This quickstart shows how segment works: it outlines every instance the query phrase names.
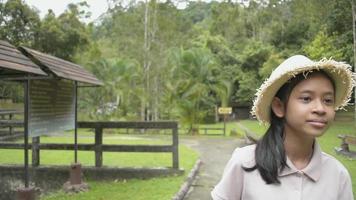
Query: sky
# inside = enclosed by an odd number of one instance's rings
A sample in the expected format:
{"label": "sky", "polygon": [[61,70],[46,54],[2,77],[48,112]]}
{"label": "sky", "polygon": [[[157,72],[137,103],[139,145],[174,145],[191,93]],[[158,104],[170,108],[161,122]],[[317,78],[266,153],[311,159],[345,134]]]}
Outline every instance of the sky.
{"label": "sky", "polygon": [[[64,12],[64,11],[69,3],[78,3],[84,1],[82,0],[25,0],[26,4],[37,8],[40,11],[40,15],[42,19],[46,13],[47,14],[48,9],[52,9],[56,15],[57,16]],[[92,15],[89,19],[83,20],[86,22],[91,22],[98,18],[102,13],[106,12],[108,8],[107,1],[103,0],[86,0],[86,1],[90,7],[89,7],[88,11],[90,11]]]}
{"label": "sky", "polygon": [[[40,11],[40,15],[42,19],[46,13],[47,14],[48,9],[52,9],[56,15],[57,16],[63,13],[69,3],[78,3],[84,1],[82,0],[23,0],[29,5],[35,7]],[[92,12],[91,13],[91,17],[88,19],[83,20],[88,23],[93,21],[97,19],[100,15],[106,12],[108,8],[108,4],[106,0],[86,0],[89,6],[88,11]],[[176,3],[178,8],[184,8],[186,5],[185,1],[181,1],[177,0],[175,1]],[[235,0],[237,1],[244,2],[248,2],[248,0]],[[201,0],[208,2],[212,0]],[[221,0],[216,0],[219,1],[223,1]]]}

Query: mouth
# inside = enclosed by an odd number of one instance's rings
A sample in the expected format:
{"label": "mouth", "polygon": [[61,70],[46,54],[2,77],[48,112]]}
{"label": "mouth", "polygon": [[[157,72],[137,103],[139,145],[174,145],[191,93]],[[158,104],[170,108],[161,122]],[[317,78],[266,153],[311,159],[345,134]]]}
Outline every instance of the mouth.
{"label": "mouth", "polygon": [[327,126],[328,122],[325,120],[307,120],[307,123],[311,125],[316,128],[325,128],[323,127]]}

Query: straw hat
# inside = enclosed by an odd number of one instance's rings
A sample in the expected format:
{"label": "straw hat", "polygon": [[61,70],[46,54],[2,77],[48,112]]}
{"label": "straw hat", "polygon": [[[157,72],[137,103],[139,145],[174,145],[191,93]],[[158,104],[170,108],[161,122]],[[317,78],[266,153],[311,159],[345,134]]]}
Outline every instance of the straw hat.
{"label": "straw hat", "polygon": [[263,123],[269,123],[270,121],[271,103],[279,88],[290,79],[298,74],[302,73],[306,76],[310,71],[317,70],[323,70],[334,80],[336,93],[335,96],[335,109],[337,110],[346,106],[351,96],[352,90],[355,85],[355,74],[352,73],[351,66],[343,62],[338,62],[331,59],[323,59],[317,62],[313,61],[306,57],[301,55],[296,55],[287,59],[274,70],[270,76],[261,86],[257,91],[253,106],[251,112],[252,115],[257,117],[258,120]]}

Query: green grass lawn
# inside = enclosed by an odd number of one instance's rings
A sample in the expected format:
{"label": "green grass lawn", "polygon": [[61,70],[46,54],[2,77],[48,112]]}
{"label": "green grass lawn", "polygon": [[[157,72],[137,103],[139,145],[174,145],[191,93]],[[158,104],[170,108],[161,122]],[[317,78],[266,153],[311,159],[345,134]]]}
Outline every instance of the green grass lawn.
{"label": "green grass lawn", "polygon": [[[354,196],[356,196],[356,160],[352,160],[345,157],[341,155],[337,155],[334,150],[334,147],[339,147],[342,141],[336,137],[340,134],[345,134],[352,135],[356,136],[356,129],[355,125],[353,121],[336,121],[322,137],[318,138],[318,141],[323,151],[333,156],[337,159],[344,164],[344,165],[348,170],[351,175],[353,187]],[[265,131],[267,127],[260,125],[256,120],[244,120],[238,122],[249,129],[254,132],[258,135],[262,135]]]}
{"label": "green grass lawn", "polygon": [[[64,193],[60,191],[42,196],[40,200],[84,200],[117,199],[138,200],[143,199],[151,200],[170,199],[179,190],[181,185],[192,168],[198,158],[198,153],[183,145],[179,145],[180,168],[186,169],[184,175],[180,176],[163,177],[150,179],[146,180],[132,179],[117,181],[100,181],[86,180],[90,187],[88,192],[70,195]],[[121,153],[107,152],[103,154],[103,164],[106,166],[129,167],[172,167],[172,157],[171,153]],[[164,135],[160,136],[138,135],[133,135],[107,134],[103,139],[103,144],[149,144],[154,145],[171,144],[171,137]],[[59,151],[43,150],[41,153],[41,165],[68,165],[73,162],[74,156],[73,151]],[[6,150],[0,149],[0,164],[23,164],[23,150]],[[52,137],[41,137],[41,143],[73,143],[72,133],[68,133],[68,136]],[[78,159],[84,166],[94,166],[94,152],[86,151],[78,151]],[[79,134],[78,143],[94,143],[93,133],[81,130]]]}
{"label": "green grass lawn", "polygon": [[144,180],[132,179],[124,181],[116,182],[93,182],[89,181],[90,189],[88,192],[78,194],[70,195],[60,192],[50,195],[41,198],[41,200],[118,200],[122,199],[129,200],[162,200],[171,199],[173,196],[179,189],[181,185],[184,180],[185,176],[177,176],[175,177],[153,178],[154,179]]}

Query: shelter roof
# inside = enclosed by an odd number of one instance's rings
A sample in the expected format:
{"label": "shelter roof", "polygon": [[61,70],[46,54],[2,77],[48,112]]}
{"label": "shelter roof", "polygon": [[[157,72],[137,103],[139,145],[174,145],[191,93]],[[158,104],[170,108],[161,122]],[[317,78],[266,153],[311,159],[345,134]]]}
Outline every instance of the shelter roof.
{"label": "shelter roof", "polygon": [[65,60],[31,49],[27,47],[20,47],[19,49],[27,56],[31,58],[36,64],[42,67],[42,69],[48,73],[52,73],[56,76],[62,78],[77,81],[83,83],[94,85],[103,85],[103,83],[99,80],[92,74],[81,66]]}
{"label": "shelter roof", "polygon": [[43,75],[48,76],[45,72],[41,70],[41,68],[24,55],[15,47],[6,41],[0,40],[0,74],[9,76],[13,75],[17,75],[27,73],[29,73],[37,75]]}

